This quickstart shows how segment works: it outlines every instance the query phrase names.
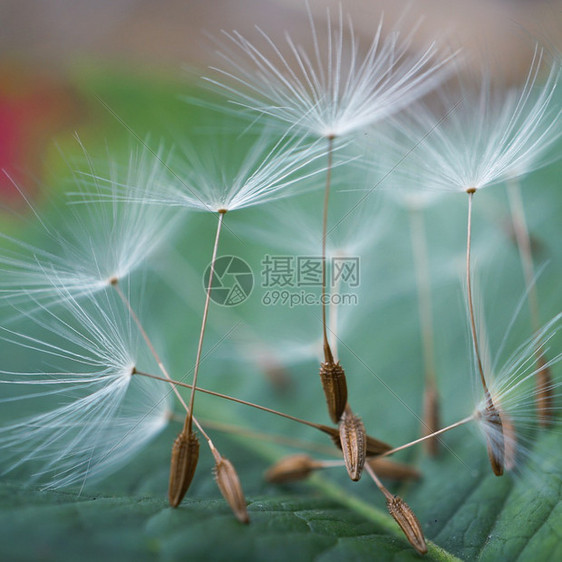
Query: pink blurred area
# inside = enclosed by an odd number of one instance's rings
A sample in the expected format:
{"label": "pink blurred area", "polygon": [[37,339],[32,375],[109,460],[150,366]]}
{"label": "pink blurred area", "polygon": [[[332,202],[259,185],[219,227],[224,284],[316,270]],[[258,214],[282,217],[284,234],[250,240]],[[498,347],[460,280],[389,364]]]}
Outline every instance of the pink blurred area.
{"label": "pink blurred area", "polygon": [[[105,65],[120,65],[133,72],[142,71],[181,77],[185,66],[200,70],[215,61],[214,44],[209,36],[220,37],[221,29],[253,35],[257,25],[279,39],[286,30],[302,45],[310,40],[305,1],[300,0],[0,0],[0,167],[6,170],[11,180],[3,173],[0,178],[0,192],[3,202],[17,194],[12,182],[21,183],[26,173],[41,178],[42,157],[46,146],[57,132],[73,129],[81,118],[80,101],[69,81],[69,70],[81,64],[96,65],[103,69]],[[476,66],[483,55],[491,60],[511,80],[524,76],[536,39],[553,52],[560,54],[562,42],[562,0],[429,0],[408,2],[388,0],[342,0],[342,10],[351,16],[357,34],[368,42],[383,14],[387,23],[402,20],[405,29],[420,24],[413,43],[439,39],[455,49],[461,47]],[[310,0],[309,5],[316,18],[324,17],[328,6],[333,13],[339,10],[340,3],[329,0]]]}
{"label": "pink blurred area", "polygon": [[30,195],[38,185],[36,181],[30,181],[31,177],[41,178],[45,147],[50,143],[54,135],[75,123],[79,114],[79,103],[72,90],[64,79],[56,78],[42,71],[36,66],[29,67],[4,60],[0,63],[0,201],[5,208],[23,204],[18,188]]}

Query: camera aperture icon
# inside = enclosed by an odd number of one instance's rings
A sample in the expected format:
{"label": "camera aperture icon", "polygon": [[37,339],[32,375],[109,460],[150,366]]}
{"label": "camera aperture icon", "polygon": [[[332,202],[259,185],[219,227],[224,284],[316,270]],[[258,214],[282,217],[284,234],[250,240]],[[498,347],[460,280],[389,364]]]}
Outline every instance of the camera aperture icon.
{"label": "camera aperture icon", "polygon": [[[248,263],[239,257],[233,256],[221,256],[216,259],[215,264],[210,297],[213,302],[222,306],[236,306],[244,302],[250,295],[254,286],[254,275]],[[203,280],[203,284],[205,291],[208,288],[211,269],[210,263],[205,272]]]}

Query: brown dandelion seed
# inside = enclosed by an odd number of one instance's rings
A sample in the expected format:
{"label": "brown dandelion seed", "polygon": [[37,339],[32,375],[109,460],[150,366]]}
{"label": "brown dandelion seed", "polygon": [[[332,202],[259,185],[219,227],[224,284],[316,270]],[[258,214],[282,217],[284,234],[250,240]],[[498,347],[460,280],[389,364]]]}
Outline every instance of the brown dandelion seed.
{"label": "brown dandelion seed", "polygon": [[219,488],[223,496],[231,508],[235,516],[240,522],[245,524],[249,523],[249,518],[247,510],[246,502],[242,488],[236,470],[229,460],[219,455],[214,455],[217,461],[215,467],[215,477]]}
{"label": "brown dandelion seed", "polygon": [[405,464],[396,462],[385,458],[378,458],[368,458],[366,461],[379,477],[390,480],[398,481],[417,480],[421,478],[420,472],[415,468]]}
{"label": "brown dandelion seed", "polygon": [[387,508],[390,514],[399,525],[411,545],[421,554],[427,554],[427,547],[421,526],[417,518],[411,508],[398,496],[387,497]]}
{"label": "brown dandelion seed", "polygon": [[552,378],[550,369],[547,365],[543,355],[537,355],[537,370],[535,375],[536,381],[536,404],[539,424],[543,427],[551,426],[552,420],[553,403],[552,386]]}
{"label": "brown dandelion seed", "polygon": [[365,463],[367,451],[367,444],[366,433],[364,425],[360,418],[354,415],[349,407],[347,407],[342,417],[339,427],[340,440],[346,468],[351,479],[354,481],[359,481]]}
{"label": "brown dandelion seed", "polygon": [[327,404],[330,417],[334,423],[339,423],[347,403],[347,387],[345,373],[339,362],[327,361],[321,363],[320,376]]}
{"label": "brown dandelion seed", "polygon": [[306,479],[320,464],[309,456],[305,454],[295,454],[283,458],[268,469],[265,474],[265,480],[272,483],[285,483],[298,481]]}
{"label": "brown dandelion seed", "polygon": [[168,496],[170,505],[175,508],[180,504],[186,493],[192,481],[196,468],[199,456],[199,442],[194,431],[189,434],[182,431],[178,436],[174,442],[172,450]]}

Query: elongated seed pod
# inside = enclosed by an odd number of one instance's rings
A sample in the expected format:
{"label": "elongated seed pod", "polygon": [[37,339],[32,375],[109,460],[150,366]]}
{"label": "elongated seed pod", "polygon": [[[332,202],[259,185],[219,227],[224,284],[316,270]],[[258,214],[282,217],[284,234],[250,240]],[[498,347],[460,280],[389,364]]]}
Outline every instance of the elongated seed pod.
{"label": "elongated seed pod", "polygon": [[485,422],[490,426],[485,433],[486,437],[488,454],[493,471],[496,476],[503,476],[505,459],[505,441],[503,431],[503,424],[499,409],[495,405],[488,394],[486,407],[484,413]]}
{"label": "elongated seed pod", "polygon": [[553,403],[553,395],[552,378],[549,366],[547,366],[543,354],[537,356],[537,370],[535,374],[536,386],[536,400],[537,412],[539,424],[543,427],[547,427],[552,423]]}
{"label": "elongated seed pod", "polygon": [[[392,449],[392,446],[373,437],[366,435],[366,456],[374,456],[382,454]],[[319,424],[318,429],[329,435],[336,446],[340,449],[342,448],[339,429]]]}
{"label": "elongated seed pod", "polygon": [[[423,427],[422,436],[426,436],[435,432],[440,428],[439,401],[439,397],[434,385],[426,387],[424,394],[423,417]],[[436,456],[439,451],[439,441],[437,436],[424,440],[424,450],[431,456]]]}
{"label": "elongated seed pod", "polygon": [[328,408],[329,415],[333,422],[337,424],[340,420],[347,403],[347,387],[345,373],[339,362],[335,363],[331,362],[322,362],[320,370],[320,376]]}
{"label": "elongated seed pod", "polygon": [[351,479],[354,481],[359,481],[366,459],[367,443],[365,427],[363,423],[359,417],[354,415],[348,406],[345,411],[340,422],[339,428],[340,440],[346,468]]}
{"label": "elongated seed pod", "polygon": [[247,510],[246,501],[244,495],[236,470],[230,461],[224,457],[220,457],[215,466],[215,477],[219,488],[223,496],[230,506],[234,514],[239,521],[245,524],[249,523],[249,518]]}
{"label": "elongated seed pod", "polygon": [[318,465],[319,463],[309,456],[305,454],[295,454],[283,458],[268,469],[265,474],[266,481],[273,483],[284,483],[298,481],[307,478]]}
{"label": "elongated seed pod", "polygon": [[189,435],[182,431],[175,440],[172,450],[168,496],[170,505],[175,508],[180,504],[186,493],[192,481],[196,468],[199,456],[199,442],[195,433],[191,432]]}
{"label": "elongated seed pod", "polygon": [[421,476],[420,472],[413,467],[384,458],[367,458],[367,462],[379,477],[382,478],[396,481],[419,480]]}
{"label": "elongated seed pod", "polygon": [[417,518],[411,508],[398,496],[394,496],[391,498],[387,498],[387,508],[390,514],[398,524],[412,546],[421,554],[427,554],[427,547],[421,526]]}

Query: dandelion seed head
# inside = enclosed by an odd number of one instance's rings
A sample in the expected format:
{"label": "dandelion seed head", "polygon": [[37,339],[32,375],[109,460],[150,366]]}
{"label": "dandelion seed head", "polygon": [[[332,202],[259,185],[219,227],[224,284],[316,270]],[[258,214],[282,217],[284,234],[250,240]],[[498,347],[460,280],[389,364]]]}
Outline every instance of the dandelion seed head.
{"label": "dandelion seed head", "polygon": [[199,211],[223,213],[286,197],[297,191],[301,192],[317,186],[306,181],[324,169],[317,163],[326,153],[326,147],[316,143],[310,143],[300,135],[285,135],[281,137],[265,126],[257,136],[223,133],[205,139],[203,143],[194,144],[184,140],[170,165],[173,172],[169,181],[152,183],[149,189],[137,192],[137,185],[123,184],[117,189],[119,201],[149,206],[179,207]]}
{"label": "dandelion seed head", "polygon": [[437,86],[448,74],[450,57],[439,58],[439,51],[435,43],[431,43],[423,52],[410,54],[413,33],[405,36],[395,30],[383,36],[383,20],[378,21],[370,45],[364,49],[355,33],[351,19],[344,16],[341,5],[337,16],[333,19],[328,9],[325,31],[314,20],[307,5],[312,46],[309,50],[298,44],[286,32],[284,44],[277,44],[262,29],[257,29],[262,46],[237,32],[223,32],[226,40],[219,53],[224,65],[212,68],[218,76],[204,79],[233,99],[234,103],[257,113],[271,117],[291,127],[327,139],[345,136],[392,115]]}
{"label": "dandelion seed head", "polygon": [[42,224],[42,235],[54,249],[42,249],[13,238],[0,234],[7,244],[0,252],[0,298],[20,307],[25,303],[45,304],[56,301],[66,291],[75,297],[97,292],[127,277],[145,263],[148,257],[168,239],[177,221],[166,209],[123,200],[123,186],[135,186],[135,195],[140,198],[148,196],[153,186],[163,181],[164,170],[157,160],[152,161],[147,151],[132,154],[124,176],[122,167],[110,164],[110,178],[102,180],[92,172],[74,176],[74,186],[80,190],[71,194],[70,211],[58,225]]}
{"label": "dandelion seed head", "polygon": [[554,159],[549,150],[562,134],[561,119],[562,110],[556,96],[560,80],[560,66],[551,63],[546,80],[543,84],[539,84],[539,73],[546,64],[541,51],[537,49],[525,82],[521,87],[504,88],[491,84],[491,77],[484,72],[478,83],[460,83],[460,93],[445,89],[441,95],[444,111],[439,113],[419,106],[411,112],[407,121],[397,120],[404,136],[416,139],[417,145],[408,156],[411,170],[404,168],[402,172],[415,186],[437,191],[454,191],[472,193],[491,185],[526,174]]}
{"label": "dandelion seed head", "polygon": [[[543,357],[549,369],[562,359],[562,354],[557,354],[548,359],[549,344],[561,327],[562,314],[558,314],[531,338],[518,347],[501,368],[496,372],[486,363],[486,372],[490,373],[488,384],[489,396],[485,394],[477,403],[474,412],[474,418],[487,442],[499,455],[504,447],[505,467],[508,471],[515,468],[519,464],[532,456],[530,435],[536,432],[538,425],[536,402],[537,393],[536,374],[543,367],[537,365],[537,357]],[[550,390],[554,398],[551,414],[557,409],[556,402],[560,397],[561,381],[555,379],[551,384]],[[491,399],[501,418],[501,424],[489,414],[489,399]]]}
{"label": "dandelion seed head", "polygon": [[35,371],[0,370],[0,386],[9,391],[0,401],[6,404],[25,404],[24,411],[37,411],[34,415],[21,416],[0,427],[1,465],[5,474],[29,465],[30,479],[52,488],[93,481],[103,477],[120,467],[134,455],[166,425],[170,407],[169,388],[149,379],[132,376],[138,364],[154,368],[153,362],[139,344],[139,339],[124,309],[108,294],[97,300],[90,296],[77,300],[66,290],[59,298],[60,305],[56,311],[43,306],[25,321],[39,333],[33,336],[33,330],[19,331],[5,327],[0,328],[2,340],[14,350],[23,350],[42,367]]}

